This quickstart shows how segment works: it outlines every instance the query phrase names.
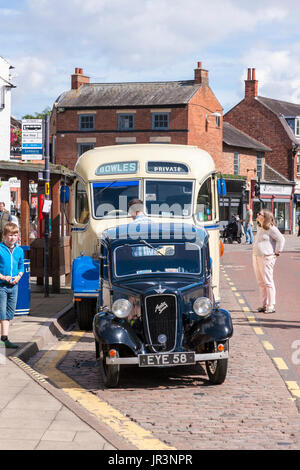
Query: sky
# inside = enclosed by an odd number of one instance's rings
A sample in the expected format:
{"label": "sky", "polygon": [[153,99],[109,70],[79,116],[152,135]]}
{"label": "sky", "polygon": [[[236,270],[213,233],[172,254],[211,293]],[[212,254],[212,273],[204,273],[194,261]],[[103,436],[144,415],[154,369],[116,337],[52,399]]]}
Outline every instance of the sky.
{"label": "sky", "polygon": [[201,60],[203,68],[209,70],[210,87],[226,112],[243,99],[247,68],[255,68],[259,95],[300,104],[300,2],[276,0],[153,0],[0,0],[0,55],[12,65],[12,82],[17,86],[12,91],[12,114],[19,119],[26,114],[33,114],[52,106],[61,93],[70,89],[71,75],[78,66],[93,83],[152,81],[172,81],[193,79],[197,62]]}

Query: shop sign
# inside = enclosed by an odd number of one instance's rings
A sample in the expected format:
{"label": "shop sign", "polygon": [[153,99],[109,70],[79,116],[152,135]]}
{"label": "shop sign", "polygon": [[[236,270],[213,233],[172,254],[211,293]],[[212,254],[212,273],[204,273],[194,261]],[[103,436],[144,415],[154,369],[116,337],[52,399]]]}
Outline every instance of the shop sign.
{"label": "shop sign", "polygon": [[269,194],[276,195],[282,195],[291,196],[292,192],[292,186],[275,185],[267,184],[261,184],[260,187],[260,194],[263,195]]}

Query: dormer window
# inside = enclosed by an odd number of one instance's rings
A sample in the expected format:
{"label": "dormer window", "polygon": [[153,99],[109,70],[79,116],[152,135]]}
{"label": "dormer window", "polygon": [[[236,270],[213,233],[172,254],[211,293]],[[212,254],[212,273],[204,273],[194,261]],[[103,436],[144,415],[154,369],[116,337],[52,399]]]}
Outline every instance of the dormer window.
{"label": "dormer window", "polygon": [[289,126],[295,135],[296,137],[300,137],[300,116],[285,116],[286,121]]}
{"label": "dormer window", "polygon": [[298,118],[295,118],[295,136],[300,137],[300,117],[296,117]]}

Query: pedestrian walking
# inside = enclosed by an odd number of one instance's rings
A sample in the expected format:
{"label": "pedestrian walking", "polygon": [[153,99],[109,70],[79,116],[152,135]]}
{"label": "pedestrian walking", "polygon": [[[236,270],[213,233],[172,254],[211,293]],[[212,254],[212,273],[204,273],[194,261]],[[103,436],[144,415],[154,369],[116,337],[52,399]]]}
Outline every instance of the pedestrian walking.
{"label": "pedestrian walking", "polygon": [[19,233],[18,226],[10,221],[5,226],[3,230],[3,240],[0,244],[0,313],[1,339],[0,346],[8,348],[17,348],[17,345],[9,341],[8,337],[9,327],[9,323],[13,318],[15,313],[18,293],[18,284],[24,272],[24,256],[22,248],[16,245]]}
{"label": "pedestrian walking", "polygon": [[4,227],[7,223],[11,221],[11,216],[7,210],[5,208],[5,202],[1,201],[0,202],[0,243],[2,240]]}
{"label": "pedestrian walking", "polygon": [[253,223],[253,212],[248,203],[246,206],[247,213],[246,211],[245,224],[245,228],[246,244],[253,244],[253,229],[252,231]]}
{"label": "pedestrian walking", "polygon": [[300,235],[300,213],[299,213],[297,222],[298,224],[298,238]]}
{"label": "pedestrian walking", "polygon": [[258,229],[253,248],[253,264],[254,270],[259,287],[262,304],[258,309],[259,312],[270,313],[275,313],[276,293],[273,274],[274,268],[277,258],[280,254],[284,246],[285,240],[283,236],[275,225],[273,214],[269,210],[261,209],[257,216]]}

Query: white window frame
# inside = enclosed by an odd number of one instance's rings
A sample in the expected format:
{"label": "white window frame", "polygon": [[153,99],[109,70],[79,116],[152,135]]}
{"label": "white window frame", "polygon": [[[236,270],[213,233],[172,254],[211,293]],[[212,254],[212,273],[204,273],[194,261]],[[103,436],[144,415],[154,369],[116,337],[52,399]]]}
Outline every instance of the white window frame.
{"label": "white window frame", "polygon": [[295,120],[295,136],[300,137],[300,117],[296,117]]}
{"label": "white window frame", "polygon": [[257,173],[257,178],[258,178],[262,179],[263,169],[263,153],[261,152],[257,152],[257,169],[256,167]]}
{"label": "white window frame", "polygon": [[5,107],[5,88],[4,86],[0,86],[0,109],[4,109]]}
{"label": "white window frame", "polygon": [[240,173],[240,156],[239,152],[234,152],[234,165],[233,172],[234,170],[234,175],[239,175]]}
{"label": "white window frame", "polygon": [[300,176],[300,152],[298,152],[297,155],[297,176]]}

